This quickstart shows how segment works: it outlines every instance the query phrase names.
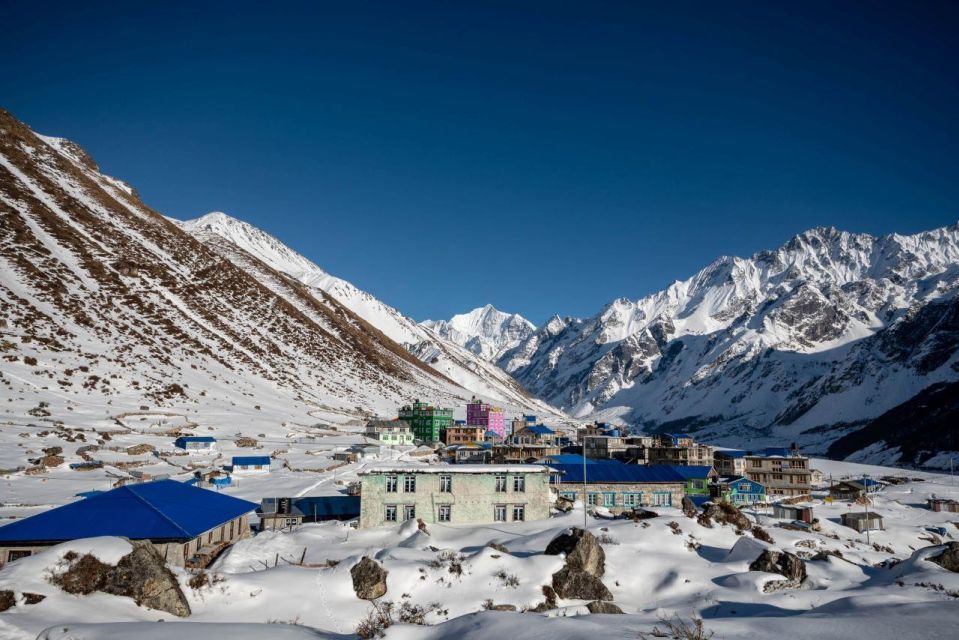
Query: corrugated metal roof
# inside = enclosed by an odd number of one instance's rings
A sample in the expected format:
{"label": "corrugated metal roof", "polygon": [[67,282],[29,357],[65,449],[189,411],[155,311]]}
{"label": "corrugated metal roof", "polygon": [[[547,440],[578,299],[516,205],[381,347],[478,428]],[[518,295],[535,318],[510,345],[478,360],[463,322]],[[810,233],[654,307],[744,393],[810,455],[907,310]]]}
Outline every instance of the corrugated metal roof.
{"label": "corrugated metal roof", "polygon": [[[333,496],[300,497],[291,499],[291,508],[293,515],[325,517],[359,517],[361,498],[357,496],[338,495]],[[260,509],[264,515],[275,512],[277,499],[264,499]]]}
{"label": "corrugated metal roof", "polygon": [[544,425],[533,425],[525,428],[528,432],[536,434],[546,435],[550,435],[555,433],[555,431]]}
{"label": "corrugated metal roof", "polygon": [[235,456],[231,459],[234,466],[243,465],[271,465],[271,458],[268,456]]}
{"label": "corrugated metal roof", "polygon": [[171,480],[162,480],[151,482],[128,485],[80,500],[0,527],[0,542],[33,542],[52,543],[97,536],[119,536],[135,539],[171,540],[190,539],[206,531],[256,509],[254,503]]}
{"label": "corrugated metal roof", "polygon": [[707,479],[714,469],[710,466],[678,465],[671,465],[675,472],[685,479]]}
{"label": "corrugated metal roof", "polygon": [[[677,467],[669,465],[638,465],[622,464],[616,465],[601,464],[587,466],[586,477],[586,482],[599,483],[685,483],[687,478],[676,471]],[[580,483],[584,482],[582,465],[553,464],[549,465],[560,473],[560,483]]]}
{"label": "corrugated metal roof", "polygon": [[216,442],[216,438],[209,436],[181,436],[176,439],[175,443],[188,443],[192,442],[207,443],[212,443]]}
{"label": "corrugated metal roof", "polygon": [[748,454],[742,450],[717,450],[713,455],[722,457],[731,458],[741,458],[746,456]]}

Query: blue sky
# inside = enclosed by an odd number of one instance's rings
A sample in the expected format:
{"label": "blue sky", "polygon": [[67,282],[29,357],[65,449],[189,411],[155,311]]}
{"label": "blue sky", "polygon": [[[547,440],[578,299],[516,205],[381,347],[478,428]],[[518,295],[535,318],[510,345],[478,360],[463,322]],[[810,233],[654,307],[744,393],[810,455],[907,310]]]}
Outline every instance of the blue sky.
{"label": "blue sky", "polygon": [[446,317],[488,302],[541,323],[553,314],[588,316],[616,297],[636,298],[691,275],[720,254],[746,255],[779,245],[796,233],[819,224],[872,233],[914,232],[959,220],[959,6],[954,3],[672,3],[667,7],[635,2],[337,3],[169,3],[150,9],[141,4],[0,2],[4,23],[0,104],[42,133],[69,137],[84,146],[107,172],[133,184],[147,203],[165,214],[185,219],[220,209],[265,229],[322,266],[418,319]]}

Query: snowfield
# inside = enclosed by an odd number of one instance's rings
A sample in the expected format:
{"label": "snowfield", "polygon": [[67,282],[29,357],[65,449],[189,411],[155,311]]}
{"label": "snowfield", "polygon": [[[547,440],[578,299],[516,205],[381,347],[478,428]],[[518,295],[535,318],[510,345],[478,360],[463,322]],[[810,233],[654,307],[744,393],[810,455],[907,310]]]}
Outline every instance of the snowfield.
{"label": "snowfield", "polygon": [[[99,638],[176,636],[185,639],[279,633],[281,637],[350,637],[373,606],[355,596],[349,569],[367,555],[388,570],[387,592],[378,602],[423,609],[426,626],[397,624],[386,630],[386,638],[487,638],[508,633],[511,638],[635,637],[662,625],[660,617],[703,618],[705,628],[724,638],[844,637],[856,630],[874,639],[951,637],[959,624],[959,576],[926,559],[944,549],[938,543],[959,539],[958,514],[928,512],[924,501],[931,495],[959,497],[959,481],[944,475],[909,473],[914,480],[873,493],[870,509],[884,515],[886,530],[862,534],[839,524],[841,513],[863,506],[813,500],[822,531],[784,529],[767,509],[744,511],[773,537],[772,545],[717,523],[708,529],[674,508],[659,509],[660,517],[642,521],[588,517],[589,531],[599,538],[607,559],[603,581],[625,615],[588,614],[585,601],[558,601],[556,609],[542,613],[523,612],[545,602],[542,588],[564,564],[563,557],[543,554],[548,542],[570,527],[583,526],[582,508],[541,521],[480,526],[430,526],[423,532],[411,521],[392,527],[358,530],[339,522],[305,525],[291,531],[263,532],[236,544],[209,569],[214,583],[194,590],[188,586],[189,572],[174,568],[193,612],[186,621],[136,606],[131,599],[95,593],[84,597],[65,594],[47,580],[67,551],[90,552],[112,563],[130,546],[120,538],[72,541],[0,569],[0,589],[41,594],[47,598],[35,605],[19,604],[0,615],[0,638]],[[764,593],[764,584],[783,579],[777,574],[749,571],[749,565],[768,547],[806,557],[807,580],[799,587]],[[901,470],[816,460],[813,465],[836,477],[903,475]],[[239,495],[261,492],[282,479],[245,477],[241,486],[226,490]],[[315,487],[322,493],[337,486],[328,472]],[[340,470],[342,481],[351,480],[364,463]],[[517,612],[485,610],[490,605],[511,605]],[[925,527],[943,527],[947,534],[939,538]],[[841,553],[812,560],[812,556],[824,551]]]}

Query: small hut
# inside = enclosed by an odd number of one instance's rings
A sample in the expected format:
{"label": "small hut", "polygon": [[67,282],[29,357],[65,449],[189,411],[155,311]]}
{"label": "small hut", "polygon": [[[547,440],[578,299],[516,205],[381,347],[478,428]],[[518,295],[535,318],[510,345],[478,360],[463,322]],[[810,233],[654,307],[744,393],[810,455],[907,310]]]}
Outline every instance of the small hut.
{"label": "small hut", "polygon": [[841,515],[841,521],[843,525],[854,529],[859,532],[863,532],[869,530],[883,530],[883,520],[880,514],[873,512],[848,512]]}

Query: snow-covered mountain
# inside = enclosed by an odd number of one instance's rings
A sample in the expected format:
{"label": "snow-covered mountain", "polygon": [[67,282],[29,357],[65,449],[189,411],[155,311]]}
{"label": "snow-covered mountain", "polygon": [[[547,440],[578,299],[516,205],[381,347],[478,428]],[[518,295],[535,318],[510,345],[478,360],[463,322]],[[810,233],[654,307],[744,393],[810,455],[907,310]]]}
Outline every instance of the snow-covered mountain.
{"label": "snow-covered mountain", "polygon": [[503,313],[488,304],[467,313],[455,315],[449,320],[425,320],[421,324],[442,337],[466,348],[473,353],[489,361],[495,362],[507,351],[517,346],[533,334],[537,327],[518,314]]}
{"label": "snow-covered mountain", "polygon": [[[475,393],[519,411],[547,411],[505,373],[458,347],[451,348],[393,310],[378,311],[386,306],[327,274],[276,241],[239,224],[230,225],[226,216],[211,216],[189,233],[143,204],[132,187],[102,174],[84,150],[69,141],[37,135],[7,112],[0,110],[0,388],[4,388],[4,410],[8,415],[58,422],[109,421],[129,411],[160,407],[196,421],[284,433],[287,421],[349,420],[369,411],[387,414],[416,396],[457,407]],[[404,322],[417,337],[415,353],[392,338]],[[228,226],[234,235],[228,239],[216,234]],[[324,279],[330,294],[310,280]]]}
{"label": "snow-covered mountain", "polygon": [[[893,234],[880,238],[819,227],[798,235],[777,250],[761,252],[749,258],[722,257],[689,279],[640,300],[616,299],[591,319],[554,318],[525,341],[502,356],[498,362],[536,395],[576,415],[612,419],[654,430],[671,429],[695,430],[703,437],[738,446],[747,442],[795,440],[823,451],[834,439],[862,427],[932,385],[957,380],[959,335],[959,225],[907,236]],[[878,439],[866,444],[874,455],[892,445]],[[930,457],[920,452],[901,461],[916,462]]]}
{"label": "snow-covered mountain", "polygon": [[194,237],[256,276],[258,272],[250,257],[302,284],[320,299],[331,297],[361,318],[392,341],[402,346],[419,360],[466,389],[502,403],[524,406],[541,414],[556,414],[555,410],[531,397],[512,377],[485,359],[420,325],[397,310],[348,282],[328,273],[269,234],[247,223],[220,212],[214,212],[196,219],[177,223]]}

